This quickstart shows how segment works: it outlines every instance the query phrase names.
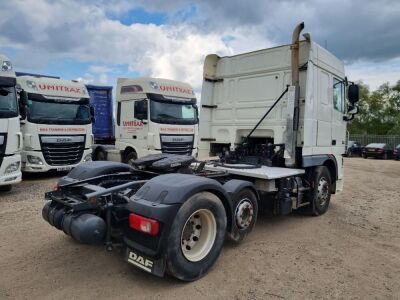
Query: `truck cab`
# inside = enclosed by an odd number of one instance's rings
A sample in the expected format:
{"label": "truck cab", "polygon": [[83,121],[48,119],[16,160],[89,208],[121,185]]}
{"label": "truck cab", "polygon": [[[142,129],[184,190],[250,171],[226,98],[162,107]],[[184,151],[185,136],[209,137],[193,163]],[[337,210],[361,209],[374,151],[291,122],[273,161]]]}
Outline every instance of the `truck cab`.
{"label": "truck cab", "polygon": [[117,84],[116,97],[117,105],[116,128],[115,132],[116,138],[115,146],[121,152],[123,162],[129,162],[146,155],[150,154],[167,153],[189,155],[196,155],[197,151],[198,114],[195,95],[191,86],[182,82],[156,78],[141,78],[131,79],[119,78]]}
{"label": "truck cab", "polygon": [[89,96],[85,86],[78,82],[45,77],[27,76],[19,76],[17,81],[22,90],[20,100],[20,107],[24,113],[21,122],[21,128],[23,135],[24,145],[22,153],[22,171],[29,172],[68,171],[80,163],[91,160],[91,147],[93,143],[92,128],[92,112],[89,102]]}
{"label": "truck cab", "polygon": [[[206,57],[204,65],[202,96],[202,109],[199,133],[199,158],[217,155],[223,156],[246,144],[247,154],[254,157],[264,157],[269,151],[272,156],[279,156],[279,149],[282,154],[279,166],[305,169],[325,165],[331,172],[333,193],[343,189],[343,161],[342,156],[345,152],[346,132],[346,123],[357,111],[355,105],[346,100],[346,89],[349,84],[345,75],[344,64],[331,53],[311,40],[311,35],[307,33],[302,41],[297,40],[292,44],[222,58],[212,53]],[[293,59],[293,45],[298,45],[297,58]],[[352,83],[351,89],[358,94],[358,87]],[[293,72],[297,73],[297,83],[294,85]],[[270,108],[270,113],[265,119],[261,119]],[[283,100],[275,102],[281,94]],[[294,110],[296,96],[298,105]]]}
{"label": "truck cab", "polygon": [[11,62],[4,56],[0,54],[0,190],[10,191],[12,185],[21,181],[21,159],[20,152],[22,148],[22,136],[20,131],[19,116],[16,87],[16,77]]}

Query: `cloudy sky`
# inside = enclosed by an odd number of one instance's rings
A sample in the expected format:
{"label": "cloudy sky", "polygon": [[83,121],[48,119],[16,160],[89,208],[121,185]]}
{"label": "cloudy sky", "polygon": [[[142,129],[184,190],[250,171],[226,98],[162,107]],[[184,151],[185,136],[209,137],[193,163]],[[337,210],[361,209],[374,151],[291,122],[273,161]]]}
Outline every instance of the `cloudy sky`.
{"label": "cloudy sky", "polygon": [[208,0],[197,1],[181,0],[89,0],[85,1],[63,0],[13,0],[0,2],[0,51],[12,59],[17,71],[31,72],[59,76],[68,79],[80,79],[93,84],[113,85],[117,77],[153,76],[181,80],[191,83],[198,92],[201,86],[203,58],[208,54],[231,55],[290,42],[292,30],[297,23],[304,21],[306,26],[305,31],[310,32],[313,39],[345,61],[347,73],[351,80],[361,80],[374,89],[384,82],[393,83],[400,79],[400,0],[369,1],[365,0],[281,0],[224,1]]}

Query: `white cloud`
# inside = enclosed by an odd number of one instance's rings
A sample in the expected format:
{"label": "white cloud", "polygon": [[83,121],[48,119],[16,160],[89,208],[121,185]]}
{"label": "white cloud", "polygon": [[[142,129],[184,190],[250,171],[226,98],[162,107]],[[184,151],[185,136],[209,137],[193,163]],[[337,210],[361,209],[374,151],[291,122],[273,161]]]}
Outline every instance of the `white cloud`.
{"label": "white cloud", "polygon": [[[269,13],[261,18],[256,4],[246,13],[246,5],[242,6],[243,14],[239,14],[235,7],[231,7],[232,19],[223,14],[219,20],[208,20],[206,15],[195,18],[197,22],[181,23],[176,21],[167,25],[139,24],[125,25],[116,20],[109,19],[109,14],[118,15],[138,6],[140,2],[109,0],[83,2],[79,1],[16,0],[0,2],[0,43],[1,47],[18,49],[15,64],[18,69],[28,68],[33,69],[43,68],[49,61],[68,59],[90,64],[85,73],[78,77],[91,83],[115,84],[116,66],[127,66],[130,72],[134,71],[146,76],[164,77],[189,82],[199,92],[201,87],[203,58],[210,53],[216,53],[220,55],[229,55],[273,46],[277,36],[289,42],[291,33],[285,31],[296,21],[291,17],[296,14],[300,16],[307,7],[307,1],[301,4],[293,11],[274,9],[281,7],[290,7],[291,3],[285,2],[280,6],[276,3],[268,4],[264,3],[261,7]],[[353,80],[362,79],[373,88],[385,81],[395,81],[399,75],[399,63],[393,68],[393,62],[369,63],[354,63],[347,68]],[[154,1],[151,5],[147,0],[143,5],[153,11],[166,10],[175,13],[188,5],[186,0],[172,3]],[[318,10],[313,8],[307,16],[314,18],[311,24],[321,24],[321,19],[317,23]],[[214,6],[208,6],[198,3],[199,7],[210,13]],[[223,11],[224,5],[217,5],[213,16]],[[331,30],[333,25],[327,29],[323,26],[318,30],[322,32]],[[281,11],[288,11],[290,17],[283,17]]]}

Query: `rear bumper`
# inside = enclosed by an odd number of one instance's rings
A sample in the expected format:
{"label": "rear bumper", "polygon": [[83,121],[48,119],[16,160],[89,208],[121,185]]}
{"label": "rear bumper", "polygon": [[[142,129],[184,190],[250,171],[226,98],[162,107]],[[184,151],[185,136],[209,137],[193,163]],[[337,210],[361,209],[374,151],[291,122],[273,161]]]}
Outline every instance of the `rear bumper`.
{"label": "rear bumper", "polygon": [[21,163],[17,171],[11,173],[7,173],[7,175],[5,172],[8,166],[13,163],[20,162],[21,162],[21,157],[18,153],[16,155],[4,157],[3,161],[0,168],[0,186],[17,184],[17,183],[21,182],[22,178],[21,167]]}

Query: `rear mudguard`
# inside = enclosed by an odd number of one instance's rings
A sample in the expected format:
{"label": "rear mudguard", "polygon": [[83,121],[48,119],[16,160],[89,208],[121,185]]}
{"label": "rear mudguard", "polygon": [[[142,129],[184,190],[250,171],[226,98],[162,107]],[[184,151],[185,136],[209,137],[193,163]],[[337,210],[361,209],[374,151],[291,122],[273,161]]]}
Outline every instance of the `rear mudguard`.
{"label": "rear mudguard", "polygon": [[[251,188],[257,196],[257,193],[252,182],[234,179],[227,182],[223,185],[216,180],[204,177],[192,175],[174,173],[172,174],[161,175],[153,178],[140,188],[127,205],[128,209],[144,216],[162,221],[164,224],[159,246],[161,251],[167,246],[166,244],[173,221],[177,212],[182,204],[195,194],[206,191],[215,194],[221,201],[225,207],[227,218],[227,233],[235,232],[237,229],[235,222],[233,222],[234,216],[234,210],[233,205],[236,194],[244,188]],[[166,207],[174,207],[174,209],[166,209]],[[156,254],[160,255],[160,252]]]}

